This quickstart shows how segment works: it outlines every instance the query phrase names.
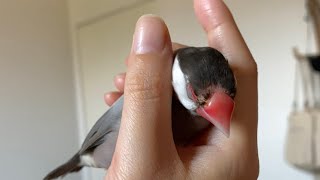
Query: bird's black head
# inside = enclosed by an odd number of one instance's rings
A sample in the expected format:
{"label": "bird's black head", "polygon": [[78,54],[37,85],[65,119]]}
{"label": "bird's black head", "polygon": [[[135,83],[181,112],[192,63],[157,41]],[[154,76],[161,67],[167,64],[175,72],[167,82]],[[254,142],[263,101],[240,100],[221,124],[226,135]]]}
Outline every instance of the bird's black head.
{"label": "bird's black head", "polygon": [[195,95],[202,96],[206,99],[216,90],[224,90],[231,98],[235,98],[236,91],[235,80],[234,75],[227,61],[223,55],[218,51],[210,47],[201,47],[199,48],[191,47],[181,49],[176,52],[178,59],[180,59],[179,63],[182,71],[187,78],[194,91]]}
{"label": "bird's black head", "polygon": [[[226,126],[219,124],[213,122],[217,121],[227,121],[220,117],[225,116],[230,119],[233,108],[233,100],[236,94],[236,83],[234,75],[226,59],[218,50],[208,47],[190,47],[186,48],[183,48],[176,51],[176,56],[173,68],[173,86],[180,101],[186,108],[197,113],[217,126]],[[219,117],[215,117],[217,112]],[[223,131],[228,134],[228,130]],[[229,115],[225,115],[226,113],[230,113]],[[223,112],[227,109],[228,112]],[[229,127],[229,124],[225,125]]]}

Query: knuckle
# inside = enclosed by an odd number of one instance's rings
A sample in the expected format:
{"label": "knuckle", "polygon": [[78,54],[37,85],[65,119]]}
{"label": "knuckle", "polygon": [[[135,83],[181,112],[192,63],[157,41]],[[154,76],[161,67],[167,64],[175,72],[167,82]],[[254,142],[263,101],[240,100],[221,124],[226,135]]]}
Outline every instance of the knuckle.
{"label": "knuckle", "polygon": [[149,72],[145,72],[141,71],[140,73],[136,74],[129,79],[126,85],[127,89],[132,98],[136,99],[137,100],[148,100],[157,99],[161,97],[162,93],[162,88],[163,86],[160,75],[156,73]]}
{"label": "knuckle", "polygon": [[237,77],[257,77],[258,73],[258,67],[256,62],[254,61],[247,61],[246,63],[239,67],[238,65],[238,67],[234,66],[231,67],[234,73]]}

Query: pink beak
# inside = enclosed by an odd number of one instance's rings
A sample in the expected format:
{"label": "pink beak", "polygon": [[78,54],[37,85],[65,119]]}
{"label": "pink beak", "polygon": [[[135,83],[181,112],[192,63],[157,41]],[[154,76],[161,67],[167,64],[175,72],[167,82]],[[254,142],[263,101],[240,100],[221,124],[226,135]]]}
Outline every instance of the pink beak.
{"label": "pink beak", "polygon": [[230,124],[235,103],[234,102],[232,98],[226,94],[222,92],[217,92],[213,94],[213,95],[203,107],[199,107],[196,111],[199,115],[206,119],[214,125],[228,137],[229,137],[230,131]]}

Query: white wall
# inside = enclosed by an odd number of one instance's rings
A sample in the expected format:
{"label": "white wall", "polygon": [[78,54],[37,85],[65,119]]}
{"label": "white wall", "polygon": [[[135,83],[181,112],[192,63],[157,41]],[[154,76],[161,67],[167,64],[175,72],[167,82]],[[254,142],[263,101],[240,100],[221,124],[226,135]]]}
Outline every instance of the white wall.
{"label": "white wall", "polygon": [[[78,148],[77,127],[74,98],[73,75],[71,53],[69,45],[68,18],[66,2],[62,0],[0,0],[0,7],[0,173],[0,179],[16,180],[20,179],[29,180],[41,179],[50,170],[69,158]],[[76,174],[65,179],[81,179]]]}

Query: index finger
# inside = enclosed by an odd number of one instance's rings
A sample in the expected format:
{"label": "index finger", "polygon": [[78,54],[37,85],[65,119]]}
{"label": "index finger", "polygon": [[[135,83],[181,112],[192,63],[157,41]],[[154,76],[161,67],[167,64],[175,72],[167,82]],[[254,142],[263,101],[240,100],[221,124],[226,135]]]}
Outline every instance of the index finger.
{"label": "index finger", "polygon": [[[219,50],[227,58],[229,63],[235,74],[237,85],[237,94],[235,100],[236,104],[230,129],[230,141],[235,142],[246,140],[247,143],[252,143],[256,146],[257,122],[257,104],[258,100],[257,87],[257,69],[256,64],[234,20],[231,13],[228,8],[222,0],[194,0],[194,6],[196,15],[207,34],[209,46]],[[245,147],[249,144],[244,143],[238,145]]]}
{"label": "index finger", "polygon": [[207,34],[209,47],[210,46],[221,51],[228,60],[231,66],[235,71],[239,71],[247,73],[250,72],[256,73],[256,65],[252,56],[235,22],[231,13],[228,8],[222,0],[194,0],[194,7],[196,15],[200,23],[203,27]]}

